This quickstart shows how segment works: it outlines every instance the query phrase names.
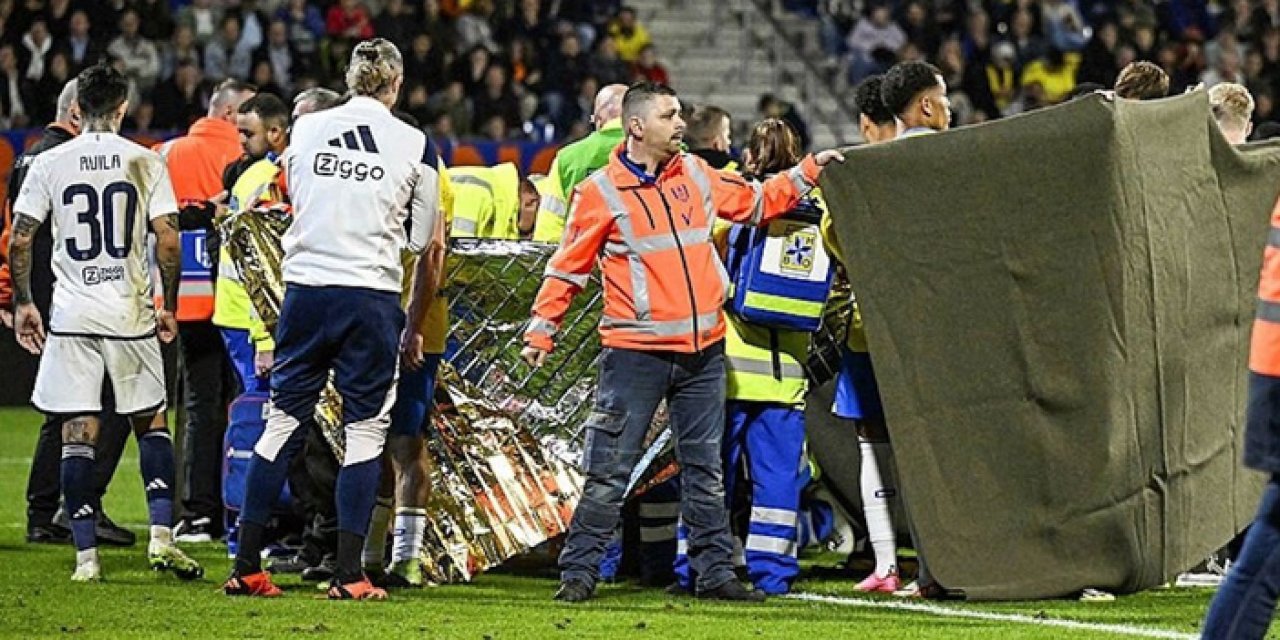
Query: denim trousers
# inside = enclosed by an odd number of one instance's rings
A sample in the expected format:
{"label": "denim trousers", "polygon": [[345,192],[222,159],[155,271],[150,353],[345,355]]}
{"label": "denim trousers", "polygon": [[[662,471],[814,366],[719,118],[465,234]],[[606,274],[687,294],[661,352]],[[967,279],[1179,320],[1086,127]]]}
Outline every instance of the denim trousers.
{"label": "denim trousers", "polygon": [[1280,475],[1273,475],[1267,485],[1255,519],[1247,535],[1239,557],[1215,595],[1205,621],[1203,639],[1243,640],[1264,638],[1270,625],[1280,591]]}
{"label": "denim trousers", "polygon": [[725,375],[723,342],[694,354],[607,348],[601,354],[596,402],[586,425],[583,461],[584,485],[559,562],[562,580],[579,579],[593,586],[597,581],[601,557],[617,526],[625,491],[634,467],[644,451],[644,439],[661,400],[666,399],[682,481],[680,509],[684,523],[689,527],[689,555],[699,591],[710,591],[734,579],[731,562],[732,547],[725,504],[721,451],[725,411]]}

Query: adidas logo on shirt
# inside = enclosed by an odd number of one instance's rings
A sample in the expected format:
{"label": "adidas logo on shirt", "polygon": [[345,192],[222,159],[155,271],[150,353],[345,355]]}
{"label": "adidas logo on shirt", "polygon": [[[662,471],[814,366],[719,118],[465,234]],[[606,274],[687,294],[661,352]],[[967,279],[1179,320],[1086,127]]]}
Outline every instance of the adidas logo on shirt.
{"label": "adidas logo on shirt", "polygon": [[[379,181],[385,176],[385,169],[374,162],[357,162],[342,158],[338,154],[321,152],[315,155],[312,169],[315,175],[322,177],[335,177],[347,180],[363,181],[370,180]],[[378,154],[378,148],[370,128],[363,124],[327,141],[328,147]]]}
{"label": "adidas logo on shirt", "polygon": [[333,138],[328,141],[328,146],[378,154],[378,149],[370,128],[365,125],[359,125],[355,129],[344,132],[341,136]]}
{"label": "adidas logo on shirt", "polygon": [[163,480],[159,478],[155,478],[148,483],[145,487],[145,491],[150,491],[163,490],[168,488],[168,486]]}
{"label": "adidas logo on shirt", "polygon": [[73,519],[83,519],[92,517],[95,512],[91,505],[85,504],[70,517]]}

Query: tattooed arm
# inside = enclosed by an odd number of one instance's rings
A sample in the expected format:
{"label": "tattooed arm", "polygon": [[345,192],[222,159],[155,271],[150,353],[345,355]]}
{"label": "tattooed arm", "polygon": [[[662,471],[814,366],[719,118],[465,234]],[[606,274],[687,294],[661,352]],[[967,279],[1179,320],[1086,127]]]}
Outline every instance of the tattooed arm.
{"label": "tattooed arm", "polygon": [[9,259],[14,291],[14,303],[15,317],[14,326],[19,344],[32,353],[37,354],[41,352],[45,338],[42,318],[32,299],[31,282],[33,239],[41,223],[36,217],[17,212],[9,247]]}
{"label": "tattooed arm", "polygon": [[164,297],[164,307],[157,315],[158,328],[161,340],[166,343],[170,342],[176,334],[177,326],[173,314],[177,307],[181,268],[181,247],[179,237],[179,226],[177,213],[161,215],[151,220],[151,226],[156,236],[156,256],[161,278]]}

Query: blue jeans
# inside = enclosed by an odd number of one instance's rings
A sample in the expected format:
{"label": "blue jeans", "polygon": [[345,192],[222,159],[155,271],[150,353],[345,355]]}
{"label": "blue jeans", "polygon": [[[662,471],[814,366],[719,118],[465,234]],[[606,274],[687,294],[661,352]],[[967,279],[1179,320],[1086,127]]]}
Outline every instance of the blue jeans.
{"label": "blue jeans", "polygon": [[1259,640],[1267,634],[1280,592],[1280,474],[1272,476],[1266,488],[1255,520],[1248,532],[1238,560],[1232,567],[1213,600],[1204,624],[1203,639]]}
{"label": "blue jeans", "polygon": [[723,430],[725,405],[725,374],[722,342],[696,355],[606,348],[601,355],[596,403],[587,423],[583,458],[584,486],[559,562],[562,580],[578,579],[594,586],[604,548],[614,535],[630,474],[642,454],[645,436],[660,401],[666,398],[682,479],[681,514],[689,530],[689,552],[699,591],[712,590],[734,579],[731,563],[732,546],[725,503],[720,449]]}

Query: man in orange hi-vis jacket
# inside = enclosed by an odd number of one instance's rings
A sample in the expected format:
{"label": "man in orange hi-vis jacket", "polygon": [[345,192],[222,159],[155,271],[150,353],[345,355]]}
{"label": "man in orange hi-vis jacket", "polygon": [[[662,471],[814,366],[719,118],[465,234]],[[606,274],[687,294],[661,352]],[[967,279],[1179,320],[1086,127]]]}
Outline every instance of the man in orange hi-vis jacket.
{"label": "man in orange hi-vis jacket", "polygon": [[1203,639],[1239,640],[1260,639],[1266,636],[1280,596],[1280,202],[1276,203],[1271,218],[1271,225],[1264,253],[1259,289],[1257,313],[1252,330],[1249,364],[1249,380],[1244,461],[1246,466],[1271,474],[1256,517],[1247,534],[1237,562],[1233,564],[1211,605],[1204,624]]}
{"label": "man in orange hi-vis jacket", "polygon": [[549,263],[525,337],[524,357],[532,366],[540,366],[554,346],[553,337],[575,294],[583,288],[597,260],[603,274],[605,303],[600,328],[603,346],[595,406],[587,422],[583,468],[586,482],[560,558],[561,584],[555,598],[574,603],[593,597],[601,555],[616,526],[629,477],[642,452],[645,434],[660,400],[667,399],[683,479],[682,518],[690,530],[688,547],[698,597],[742,601],[763,601],[764,593],[748,590],[734,578],[720,457],[725,410],[724,321],[721,310],[729,282],[710,237],[716,217],[758,224],[786,213],[816,184],[821,166],[844,158],[837,150],[807,157],[796,168],[759,183],[713,169],[698,157],[680,151],[685,126],[676,94],[666,86],[643,83],[629,89],[623,100],[623,124],[627,140],[615,150],[608,164],[578,185],[564,237]]}
{"label": "man in orange hi-vis jacket", "polygon": [[229,401],[238,394],[231,364],[219,330],[212,322],[219,239],[212,220],[224,196],[223,174],[226,168],[244,154],[235,120],[240,105],[256,93],[251,85],[229,79],[218,86],[211,97],[207,115],[193,123],[186,135],[158,145],[156,149],[166,160],[178,203],[183,260],[179,302],[175,314],[179,328],[178,344],[182,365],[186,425],[182,425],[184,449],[178,458],[185,474],[181,511],[175,533],[179,542],[207,542],[222,536],[223,521],[221,482],[224,434]]}

